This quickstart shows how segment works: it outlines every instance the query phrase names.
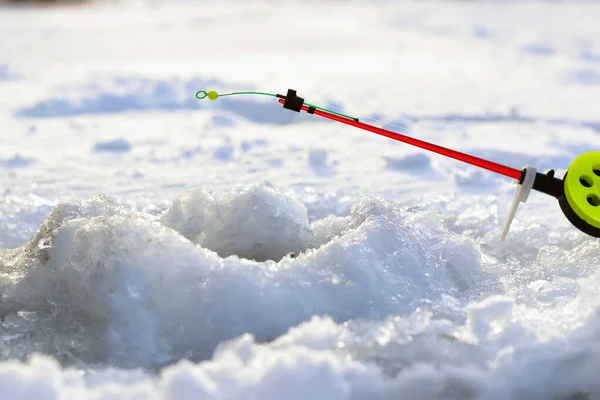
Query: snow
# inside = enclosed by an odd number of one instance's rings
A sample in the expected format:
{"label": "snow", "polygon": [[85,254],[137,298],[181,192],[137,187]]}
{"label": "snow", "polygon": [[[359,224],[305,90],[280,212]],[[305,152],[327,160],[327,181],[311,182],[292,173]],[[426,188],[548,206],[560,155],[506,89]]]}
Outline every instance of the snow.
{"label": "snow", "polygon": [[291,87],[311,103],[355,116],[364,121],[516,168],[529,164],[562,175],[576,156],[600,146],[597,105],[600,100],[600,4],[592,2],[442,2],[336,1],[226,2],[94,2],[86,5],[41,7],[4,6],[0,10],[0,262],[0,385],[4,398],[41,399],[398,399],[592,399],[600,396],[597,371],[600,366],[600,250],[598,242],[569,225],[555,200],[535,192],[519,209],[506,242],[498,240],[517,186],[509,179],[386,138],[309,115],[290,112],[272,98],[244,96],[197,100],[198,90],[284,92]]}
{"label": "snow", "polygon": [[216,199],[201,190],[192,191],[180,198],[162,215],[161,223],[175,230],[191,241],[203,247],[214,251],[222,257],[234,255],[260,261],[274,260],[278,261],[287,254],[300,252],[312,244],[313,232],[310,228],[306,208],[293,197],[285,196],[270,188],[253,186],[239,188],[232,193],[227,193],[221,198]]}
{"label": "snow", "polygon": [[116,139],[103,142],[99,142],[94,145],[94,152],[127,152],[131,150],[131,144],[126,140],[122,138],[118,138],[120,139]]}

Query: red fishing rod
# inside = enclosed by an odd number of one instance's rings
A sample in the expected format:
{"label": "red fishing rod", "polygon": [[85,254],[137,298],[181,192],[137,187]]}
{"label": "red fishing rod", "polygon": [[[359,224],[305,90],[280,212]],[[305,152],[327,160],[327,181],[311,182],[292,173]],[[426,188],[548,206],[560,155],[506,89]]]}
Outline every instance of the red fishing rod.
{"label": "red fishing rod", "polygon": [[519,186],[500,239],[504,241],[519,204],[526,201],[532,189],[556,198],[563,213],[572,224],[584,233],[600,239],[600,152],[587,152],[575,159],[562,180],[554,177],[554,170],[549,170],[546,174],[538,173],[535,167],[527,165],[520,170],[404,135],[361,122],[356,118],[305,102],[303,98],[298,96],[295,90],[289,89],[286,95],[258,92],[238,92],[219,94],[215,91],[208,92],[201,90],[196,93],[196,98],[203,99],[207,97],[212,100],[226,96],[246,94],[277,97],[285,109],[297,112],[302,111],[358,128],[433,152],[509,177],[515,179]]}
{"label": "red fishing rod", "polygon": [[471,164],[521,181],[522,171],[487,160],[453,150],[437,145],[361,122],[357,118],[347,117],[312,107],[303,105],[303,99],[296,96],[294,90],[289,92],[285,99],[280,98],[279,102],[284,105],[284,108],[295,110],[300,110],[365,130],[402,142],[433,152]]}

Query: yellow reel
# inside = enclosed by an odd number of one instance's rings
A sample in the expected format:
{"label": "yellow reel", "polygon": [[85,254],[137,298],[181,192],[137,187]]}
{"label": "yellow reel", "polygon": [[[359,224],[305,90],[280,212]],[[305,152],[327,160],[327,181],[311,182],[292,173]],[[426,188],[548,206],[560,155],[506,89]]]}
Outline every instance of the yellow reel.
{"label": "yellow reel", "polygon": [[[520,182],[522,188],[519,193],[528,188],[547,194],[556,198],[564,215],[579,230],[593,237],[600,238],[600,152],[589,152],[581,155],[575,159],[562,179],[554,177],[554,170],[550,170],[545,174],[539,173],[532,167],[527,166],[523,170],[523,176]],[[524,197],[520,201],[524,202],[527,196],[518,197],[519,198]]]}
{"label": "yellow reel", "polygon": [[571,165],[564,179],[564,187],[565,199],[572,210],[577,216],[586,223],[596,228],[600,228],[600,152],[588,152],[576,158]]}

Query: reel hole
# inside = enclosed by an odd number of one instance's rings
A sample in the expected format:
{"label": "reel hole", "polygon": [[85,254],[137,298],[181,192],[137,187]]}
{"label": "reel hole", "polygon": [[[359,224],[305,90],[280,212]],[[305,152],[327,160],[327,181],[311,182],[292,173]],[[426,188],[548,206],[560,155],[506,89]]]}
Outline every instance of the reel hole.
{"label": "reel hole", "polygon": [[600,199],[597,195],[593,194],[591,194],[587,196],[587,200],[590,205],[595,206],[595,207],[600,205]]}
{"label": "reel hole", "polygon": [[[593,186],[593,182],[592,178],[586,175],[581,175],[583,176],[580,176],[579,180],[582,186],[589,188]],[[600,170],[599,169],[598,174],[600,174]]]}

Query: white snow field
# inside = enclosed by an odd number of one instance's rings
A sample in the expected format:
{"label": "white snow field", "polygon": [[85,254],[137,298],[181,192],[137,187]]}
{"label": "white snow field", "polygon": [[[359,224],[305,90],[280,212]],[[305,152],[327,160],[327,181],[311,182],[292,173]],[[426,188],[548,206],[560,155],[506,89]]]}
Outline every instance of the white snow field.
{"label": "white snow field", "polygon": [[520,169],[527,164],[562,175],[580,153],[600,150],[600,3],[588,2],[209,1],[102,2],[64,6],[2,6],[0,19],[0,399],[313,399],[536,399],[569,400],[600,399],[600,244],[570,225],[554,199],[534,191],[519,210],[506,242],[498,240],[516,189],[513,180],[355,128],[283,109],[274,98],[245,96],[197,100],[197,90],[286,92],[291,87],[308,102],[341,110],[371,123]]}

